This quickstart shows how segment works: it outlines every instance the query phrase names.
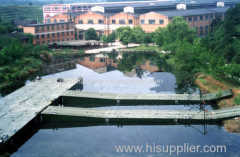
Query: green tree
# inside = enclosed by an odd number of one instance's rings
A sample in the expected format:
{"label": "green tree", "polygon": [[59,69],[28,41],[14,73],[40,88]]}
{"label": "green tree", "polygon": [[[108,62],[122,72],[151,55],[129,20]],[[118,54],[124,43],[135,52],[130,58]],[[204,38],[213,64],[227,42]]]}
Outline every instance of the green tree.
{"label": "green tree", "polygon": [[144,37],[143,43],[147,46],[149,46],[147,45],[153,42],[152,37],[153,39],[152,34],[148,33],[146,33],[145,32]]}
{"label": "green tree", "polygon": [[132,31],[130,27],[121,27],[117,29],[117,35],[119,39],[124,45],[128,45],[130,42],[134,40],[133,38]]}
{"label": "green tree", "polygon": [[95,29],[93,28],[88,28],[90,29],[86,30],[85,35],[85,40],[99,40],[99,38]]}
{"label": "green tree", "polygon": [[157,45],[165,47],[165,49],[171,50],[175,50],[176,48],[176,44],[174,44],[178,41],[186,41],[190,43],[193,43],[195,38],[196,38],[196,34],[195,30],[189,27],[187,23],[184,19],[183,17],[174,17],[170,24],[165,28],[159,28],[155,31],[154,40],[154,41]]}
{"label": "green tree", "polygon": [[145,32],[143,30],[140,26],[137,26],[132,29],[132,34],[130,35],[132,35],[131,39],[132,41],[130,42],[139,43],[144,43]]}

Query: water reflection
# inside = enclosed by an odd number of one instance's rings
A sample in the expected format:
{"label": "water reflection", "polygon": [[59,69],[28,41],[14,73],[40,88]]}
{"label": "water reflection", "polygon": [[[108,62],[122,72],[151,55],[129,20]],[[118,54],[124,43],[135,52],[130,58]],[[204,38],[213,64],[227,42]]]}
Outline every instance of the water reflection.
{"label": "water reflection", "polygon": [[14,157],[24,156],[25,157],[46,157],[50,155],[52,157],[66,156],[71,157],[87,156],[94,157],[112,157],[110,156],[119,157],[130,157],[134,156],[138,157],[161,156],[169,156],[169,154],[163,153],[117,153],[114,147],[117,145],[143,145],[147,144],[152,145],[154,144],[159,145],[165,145],[172,144],[181,145],[185,143],[196,145],[226,145],[227,149],[227,153],[183,153],[178,156],[190,157],[195,156],[200,157],[204,156],[211,157],[219,156],[217,157],[235,157],[240,155],[239,145],[240,143],[239,136],[232,134],[227,134],[221,127],[213,125],[208,125],[208,134],[204,135],[201,130],[203,130],[201,125],[184,126],[180,125],[148,125],[112,126],[110,125],[106,126],[97,126],[85,127],[87,126],[53,129],[43,128],[21,147],[18,152],[12,155]]}
{"label": "water reflection", "polygon": [[[236,157],[240,156],[240,152],[239,148],[240,142],[240,136],[226,132],[223,128],[221,122],[207,122],[201,121],[197,122],[181,121],[155,121],[131,120],[111,121],[103,119],[99,121],[82,118],[70,117],[47,116],[42,118],[44,119],[40,129],[15,152],[10,156],[15,157],[89,157],[146,157],[154,157],[169,156],[169,154],[163,153],[117,153],[114,147],[117,145],[134,145],[157,144],[167,145],[168,144],[176,144],[180,145],[187,143],[197,145],[227,145],[227,153],[183,153],[178,156],[189,157],[195,156],[200,157],[204,156],[211,157],[226,157]],[[78,61],[79,64],[76,69],[51,75],[44,77],[71,78],[76,78],[83,77],[83,91],[106,93],[144,94],[151,93],[175,93],[179,92],[176,88],[178,87],[175,75],[166,71],[170,71],[164,59],[155,54],[136,54],[112,53],[110,54],[88,55]],[[97,107],[101,110],[114,109],[157,109],[200,110],[199,104],[191,105],[187,104],[183,105],[179,105],[171,104],[171,106],[164,104],[161,105],[157,102],[148,103],[140,102],[136,104],[131,103],[103,102],[101,103],[96,101],[68,98],[63,98],[64,106],[85,107]],[[187,88],[193,92],[194,90],[190,86]],[[209,104],[206,109],[212,109]]]}
{"label": "water reflection", "polygon": [[[167,62],[168,56],[166,55],[162,55],[155,53],[130,53],[118,52],[114,52],[112,53],[106,53],[94,55],[88,55],[79,59],[78,63],[95,71],[95,72],[102,73],[109,72],[117,69],[118,70],[124,73],[124,75],[131,77],[137,77],[142,78],[145,72],[153,73],[156,72],[168,72],[177,76],[176,79],[177,86],[176,87],[176,91],[177,93],[181,93],[185,92],[190,93],[198,92],[196,86],[194,86],[191,82],[187,82],[185,78],[187,72],[178,71],[174,71],[174,70]],[[156,90],[158,89],[154,89],[152,90]]]}

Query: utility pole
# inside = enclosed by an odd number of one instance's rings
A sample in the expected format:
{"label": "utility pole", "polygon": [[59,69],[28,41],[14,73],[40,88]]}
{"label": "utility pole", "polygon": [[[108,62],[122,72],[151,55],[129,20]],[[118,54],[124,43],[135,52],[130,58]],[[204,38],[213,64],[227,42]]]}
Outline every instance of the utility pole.
{"label": "utility pole", "polygon": [[204,100],[202,100],[202,94],[203,96],[201,89],[200,92],[200,101],[201,99],[200,106],[200,111],[203,111],[204,120],[203,121],[203,135],[206,135],[207,133],[207,126],[206,111],[206,104]]}

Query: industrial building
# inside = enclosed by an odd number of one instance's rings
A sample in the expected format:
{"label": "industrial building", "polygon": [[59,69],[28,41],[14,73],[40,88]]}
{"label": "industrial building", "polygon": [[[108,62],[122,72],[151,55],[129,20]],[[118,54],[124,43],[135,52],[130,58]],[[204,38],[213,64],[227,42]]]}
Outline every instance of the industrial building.
{"label": "industrial building", "polygon": [[[106,13],[117,13],[126,11],[130,11],[135,13],[138,14],[146,13],[152,11],[163,11],[176,10],[176,6],[181,7],[181,5],[177,5],[182,2],[170,0],[150,0],[148,1],[136,1],[116,2],[112,2],[90,3],[83,3],[61,4],[56,4],[44,5],[43,7],[43,11],[44,23],[48,22],[49,21],[47,20],[53,16],[64,13],[74,14],[89,11],[98,11]],[[189,9],[210,8],[215,8],[217,3],[221,5],[222,0],[220,3],[215,0],[195,0],[187,1],[185,0],[184,4],[186,4],[188,10]],[[231,0],[225,0],[224,5],[228,7],[231,7],[235,5],[237,1]]]}
{"label": "industrial building", "polygon": [[33,24],[24,26],[23,29],[24,33],[28,33],[33,35],[33,44],[37,44],[38,45],[43,44],[56,43],[54,42],[66,41],[75,40],[75,33],[74,24],[71,22],[62,22],[60,23],[39,24]]}
{"label": "industrial building", "polygon": [[[156,1],[143,1],[138,3],[127,2],[99,3],[90,3],[88,7],[83,7],[86,5],[77,4],[83,6],[79,11],[73,9],[78,5],[76,4],[69,4],[59,12],[56,11],[52,16],[47,16],[44,20],[45,24],[27,26],[24,30],[25,33],[32,33],[35,37],[34,44],[44,44],[62,41],[84,39],[84,32],[90,28],[94,28],[97,31],[99,35],[108,34],[120,27],[129,26],[129,27],[140,26],[145,32],[150,33],[155,31],[159,27],[166,27],[175,16],[183,16],[188,23],[190,27],[195,28],[200,36],[207,34],[211,29],[211,24],[214,19],[219,18],[223,20],[226,12],[229,8],[234,6],[235,2],[228,1],[227,3],[222,1],[218,2],[192,3],[183,3]],[[61,25],[68,23],[71,27],[66,27],[62,30],[57,29]],[[44,27],[45,32],[34,32],[32,29],[38,30],[39,27]],[[136,10],[145,5],[145,11],[140,12]],[[122,8],[122,11],[118,12],[113,11],[117,8]],[[62,31],[71,32],[68,34],[63,34]],[[159,8],[156,10],[152,7],[154,6]],[[46,10],[47,5],[42,8]],[[149,3],[154,3],[154,5],[149,5]],[[174,3],[174,9],[171,8]],[[47,6],[53,6],[52,4]],[[48,29],[49,27],[53,29]],[[63,5],[59,5],[59,7]]]}

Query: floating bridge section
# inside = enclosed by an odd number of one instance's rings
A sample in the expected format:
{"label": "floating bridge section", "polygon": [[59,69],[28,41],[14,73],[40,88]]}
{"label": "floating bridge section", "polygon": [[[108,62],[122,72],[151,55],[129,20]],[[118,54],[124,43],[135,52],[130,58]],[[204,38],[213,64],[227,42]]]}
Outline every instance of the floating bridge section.
{"label": "floating bridge section", "polygon": [[156,120],[191,120],[200,121],[205,120],[209,121],[210,120],[215,121],[230,118],[236,117],[240,116],[240,106],[232,107],[228,108],[209,111],[208,112],[204,111],[179,110],[115,110],[91,109],[81,108],[71,107],[67,107],[49,106],[49,107],[41,113],[44,115],[51,115],[64,116],[68,116],[93,119],[99,119],[120,120],[128,119],[137,120],[145,120],[149,119]]}
{"label": "floating bridge section", "polygon": [[154,101],[152,100],[162,101],[191,101],[195,102],[208,101],[212,101],[228,97],[232,96],[232,91],[230,90],[221,91],[216,93],[206,94],[201,95],[199,94],[124,94],[104,93],[88,92],[77,90],[69,90],[63,93],[62,96],[69,97],[88,98],[96,99],[115,100],[136,100],[143,101],[147,100]]}
{"label": "floating bridge section", "polygon": [[81,117],[85,117],[97,119],[155,119],[159,120],[164,119],[193,119],[200,120],[204,117],[210,119],[220,119],[238,116],[240,115],[240,108],[232,108],[230,109],[213,111],[206,114],[205,112],[178,110],[180,111],[142,110],[102,110],[65,107],[62,108],[50,106],[55,100],[61,96],[84,98],[88,98],[110,100],[146,100],[151,101],[155,100],[162,101],[210,101],[232,96],[232,91],[230,90],[217,93],[203,95],[201,96],[197,94],[120,94],[98,93],[83,92],[78,90],[68,90],[79,82],[79,79],[60,79],[52,78],[50,79],[44,79],[31,82],[0,100],[0,143],[5,143],[38,115],[41,113],[44,115],[57,115]]}
{"label": "floating bridge section", "polygon": [[0,100],[0,143],[4,143],[7,141],[27,124],[32,120],[44,109],[49,105],[62,94],[69,89],[79,81],[72,79],[61,81],[57,81],[57,79],[44,79],[33,82],[31,82]]}
{"label": "floating bridge section", "polygon": [[[112,120],[150,120],[188,120],[203,121],[201,120],[213,121],[236,117],[240,116],[240,106],[216,110],[209,111],[205,111],[173,110],[120,110],[98,109],[94,109],[74,107],[66,107],[50,106],[41,113],[44,115],[48,115],[65,116],[85,118],[97,120],[105,119]],[[145,100],[174,101],[196,101],[200,102],[205,101],[211,101],[221,99],[227,97],[232,96],[232,90],[221,91],[217,93],[205,94],[201,95],[197,94],[123,94],[97,93],[77,91],[70,90],[65,92],[62,96],[72,97],[87,98],[99,99],[122,100]]]}

